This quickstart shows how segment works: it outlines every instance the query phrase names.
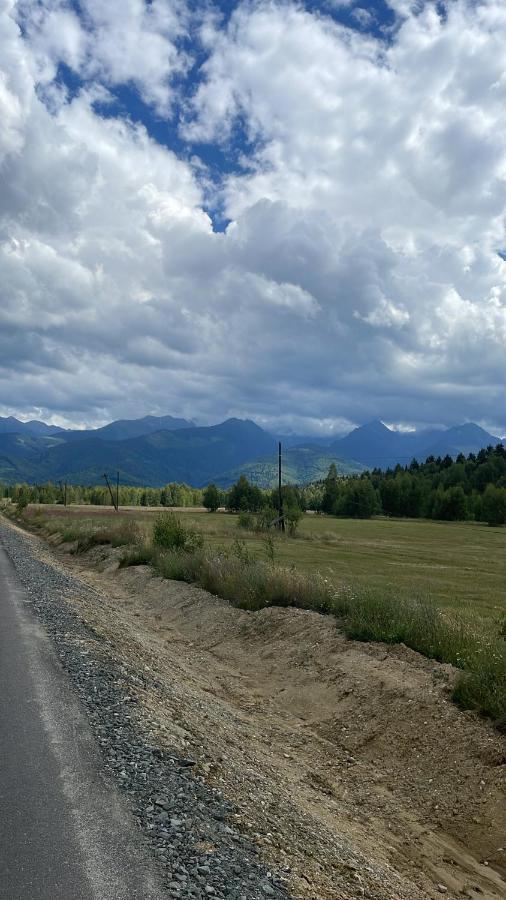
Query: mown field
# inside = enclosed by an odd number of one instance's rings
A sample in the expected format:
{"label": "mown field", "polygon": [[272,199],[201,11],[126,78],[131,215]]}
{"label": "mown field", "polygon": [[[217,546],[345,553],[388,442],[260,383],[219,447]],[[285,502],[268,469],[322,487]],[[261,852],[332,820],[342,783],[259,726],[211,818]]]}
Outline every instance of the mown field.
{"label": "mown field", "polygon": [[[320,572],[336,581],[407,594],[411,590],[428,594],[439,604],[471,616],[497,619],[506,614],[506,529],[473,522],[444,523],[427,520],[392,519],[380,518],[368,520],[343,519],[307,514],[301,521],[296,538],[275,537],[274,550],[276,563],[294,566],[307,573]],[[238,528],[236,515],[222,512],[210,513],[202,510],[180,509],[176,514],[203,533],[210,547],[230,546],[237,539],[244,541],[254,556],[266,557],[265,538]],[[104,507],[80,507],[38,506],[44,515],[72,520],[82,519],[84,529],[113,519],[134,518],[146,532],[160,510],[134,508],[117,513]]]}

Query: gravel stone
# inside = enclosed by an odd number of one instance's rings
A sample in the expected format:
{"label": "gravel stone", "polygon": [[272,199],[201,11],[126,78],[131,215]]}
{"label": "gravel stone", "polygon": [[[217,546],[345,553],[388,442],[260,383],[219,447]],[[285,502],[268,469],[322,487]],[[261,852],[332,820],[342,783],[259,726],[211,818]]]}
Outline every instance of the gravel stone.
{"label": "gravel stone", "polygon": [[[203,900],[210,897],[231,900],[265,900],[266,894],[278,900],[290,897],[279,875],[272,875],[267,883],[267,870],[260,860],[257,847],[228,824],[234,809],[220,793],[192,774],[196,761],[180,757],[175,749],[156,746],[137,712],[134,694],[137,686],[147,687],[156,684],[148,674],[131,671],[108,656],[107,641],[82,620],[66,598],[74,597],[100,602],[100,595],[79,580],[39,559],[32,540],[5,524],[0,522],[0,541],[12,560],[26,593],[27,602],[50,635],[61,663],[82,703],[102,754],[105,771],[129,802],[133,815],[153,852],[153,864],[163,868],[168,895],[187,900]],[[201,851],[200,846],[215,847],[212,853]]]}

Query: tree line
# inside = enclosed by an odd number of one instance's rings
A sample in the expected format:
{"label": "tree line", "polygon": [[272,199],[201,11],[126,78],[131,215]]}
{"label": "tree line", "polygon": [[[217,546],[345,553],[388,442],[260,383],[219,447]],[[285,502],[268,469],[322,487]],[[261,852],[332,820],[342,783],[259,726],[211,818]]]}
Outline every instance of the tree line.
{"label": "tree line", "polygon": [[[506,523],[506,448],[501,444],[464,456],[428,457],[423,464],[413,460],[409,466],[397,466],[385,471],[377,469],[354,476],[339,476],[333,463],[325,479],[305,486],[284,485],[282,489],[284,513],[293,519],[301,512],[306,510],[338,516],[365,518],[377,515],[445,520],[474,520],[499,525]],[[186,484],[170,483],[160,488],[120,486],[119,495],[120,505],[146,507],[159,506],[174,507],[204,506],[211,511],[223,507],[232,512],[265,513],[266,520],[278,513],[278,489],[264,490],[253,484],[243,475],[227,492],[212,484],[204,489],[194,488]],[[15,503],[63,503],[63,491],[60,485],[48,483],[41,485],[0,485],[0,498],[9,498]],[[106,486],[67,485],[67,503],[111,506],[111,498]]]}
{"label": "tree line", "polygon": [[[468,455],[459,454],[455,460],[449,455],[442,458],[429,456],[423,464],[413,460],[409,466],[396,466],[385,471],[377,469],[354,476],[339,476],[334,463],[330,467],[326,479],[301,487],[285,485],[282,490],[284,510],[307,510],[341,517],[368,518],[374,515],[381,515],[454,521],[459,520],[473,520],[486,522],[492,526],[506,523],[506,448],[501,444]],[[224,505],[229,511],[258,513],[266,508],[273,511],[278,507],[278,490],[264,491],[249,483],[245,475],[227,492],[221,492],[212,484],[204,491],[204,503],[210,510]]]}
{"label": "tree line", "polygon": [[[119,493],[120,506],[158,507],[190,507],[202,505],[203,490],[186,484],[172,482],[160,488],[124,486],[120,484]],[[32,503],[52,504],[64,502],[64,485],[49,483],[35,485],[24,483],[12,485],[0,485],[0,498],[9,498],[14,502],[23,506]],[[70,485],[66,487],[67,503],[111,506],[111,497],[107,485],[90,486]],[[113,483],[112,489],[115,494],[116,488]]]}
{"label": "tree line", "polygon": [[413,460],[409,466],[400,466],[384,471],[379,469],[346,479],[338,478],[335,466],[331,466],[326,479],[313,487],[312,509],[330,514],[365,518],[377,514],[399,517],[425,518],[441,520],[470,520],[483,521],[495,526],[506,523],[506,448],[500,444],[468,455],[459,454],[455,460],[450,456],[440,457],[429,456],[423,464]]}

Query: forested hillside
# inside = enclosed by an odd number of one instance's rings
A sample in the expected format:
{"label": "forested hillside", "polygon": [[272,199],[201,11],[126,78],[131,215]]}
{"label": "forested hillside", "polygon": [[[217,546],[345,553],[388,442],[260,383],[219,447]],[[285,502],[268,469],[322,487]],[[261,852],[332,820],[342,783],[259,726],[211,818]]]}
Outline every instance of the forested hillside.
{"label": "forested hillside", "polygon": [[454,460],[449,456],[435,458],[431,455],[422,465],[415,461],[405,468],[400,466],[384,471],[377,468],[360,476],[342,480],[332,466],[325,481],[311,486],[306,490],[307,504],[316,510],[336,515],[363,517],[381,513],[392,516],[409,517],[424,517],[443,520],[458,520],[473,519],[501,525],[506,519],[506,450],[503,443],[466,456],[461,454]]}

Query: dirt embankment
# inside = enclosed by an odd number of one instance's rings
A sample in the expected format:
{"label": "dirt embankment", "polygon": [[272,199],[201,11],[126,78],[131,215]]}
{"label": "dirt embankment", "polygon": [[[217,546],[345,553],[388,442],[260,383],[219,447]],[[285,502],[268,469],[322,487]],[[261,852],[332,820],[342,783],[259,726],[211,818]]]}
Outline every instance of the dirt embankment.
{"label": "dirt embankment", "polygon": [[[92,604],[73,599],[85,619],[110,642],[111,651],[133,666],[150,668],[160,687],[138,697],[165,740],[195,754],[201,772],[237,805],[236,823],[258,841],[271,864],[286,867],[294,895],[315,900],[362,897],[405,900],[430,897],[504,898],[506,894],[506,742],[489,724],[456,709],[447,696],[453,672],[403,647],[361,644],[344,640],[332,619],[304,611],[271,609],[255,613],[241,611],[197,588],[159,579],[144,567],[117,571],[118,552],[100,547],[83,557],[71,557],[58,547],[56,557],[101,593],[101,600]],[[39,553],[49,554],[40,543]]]}

